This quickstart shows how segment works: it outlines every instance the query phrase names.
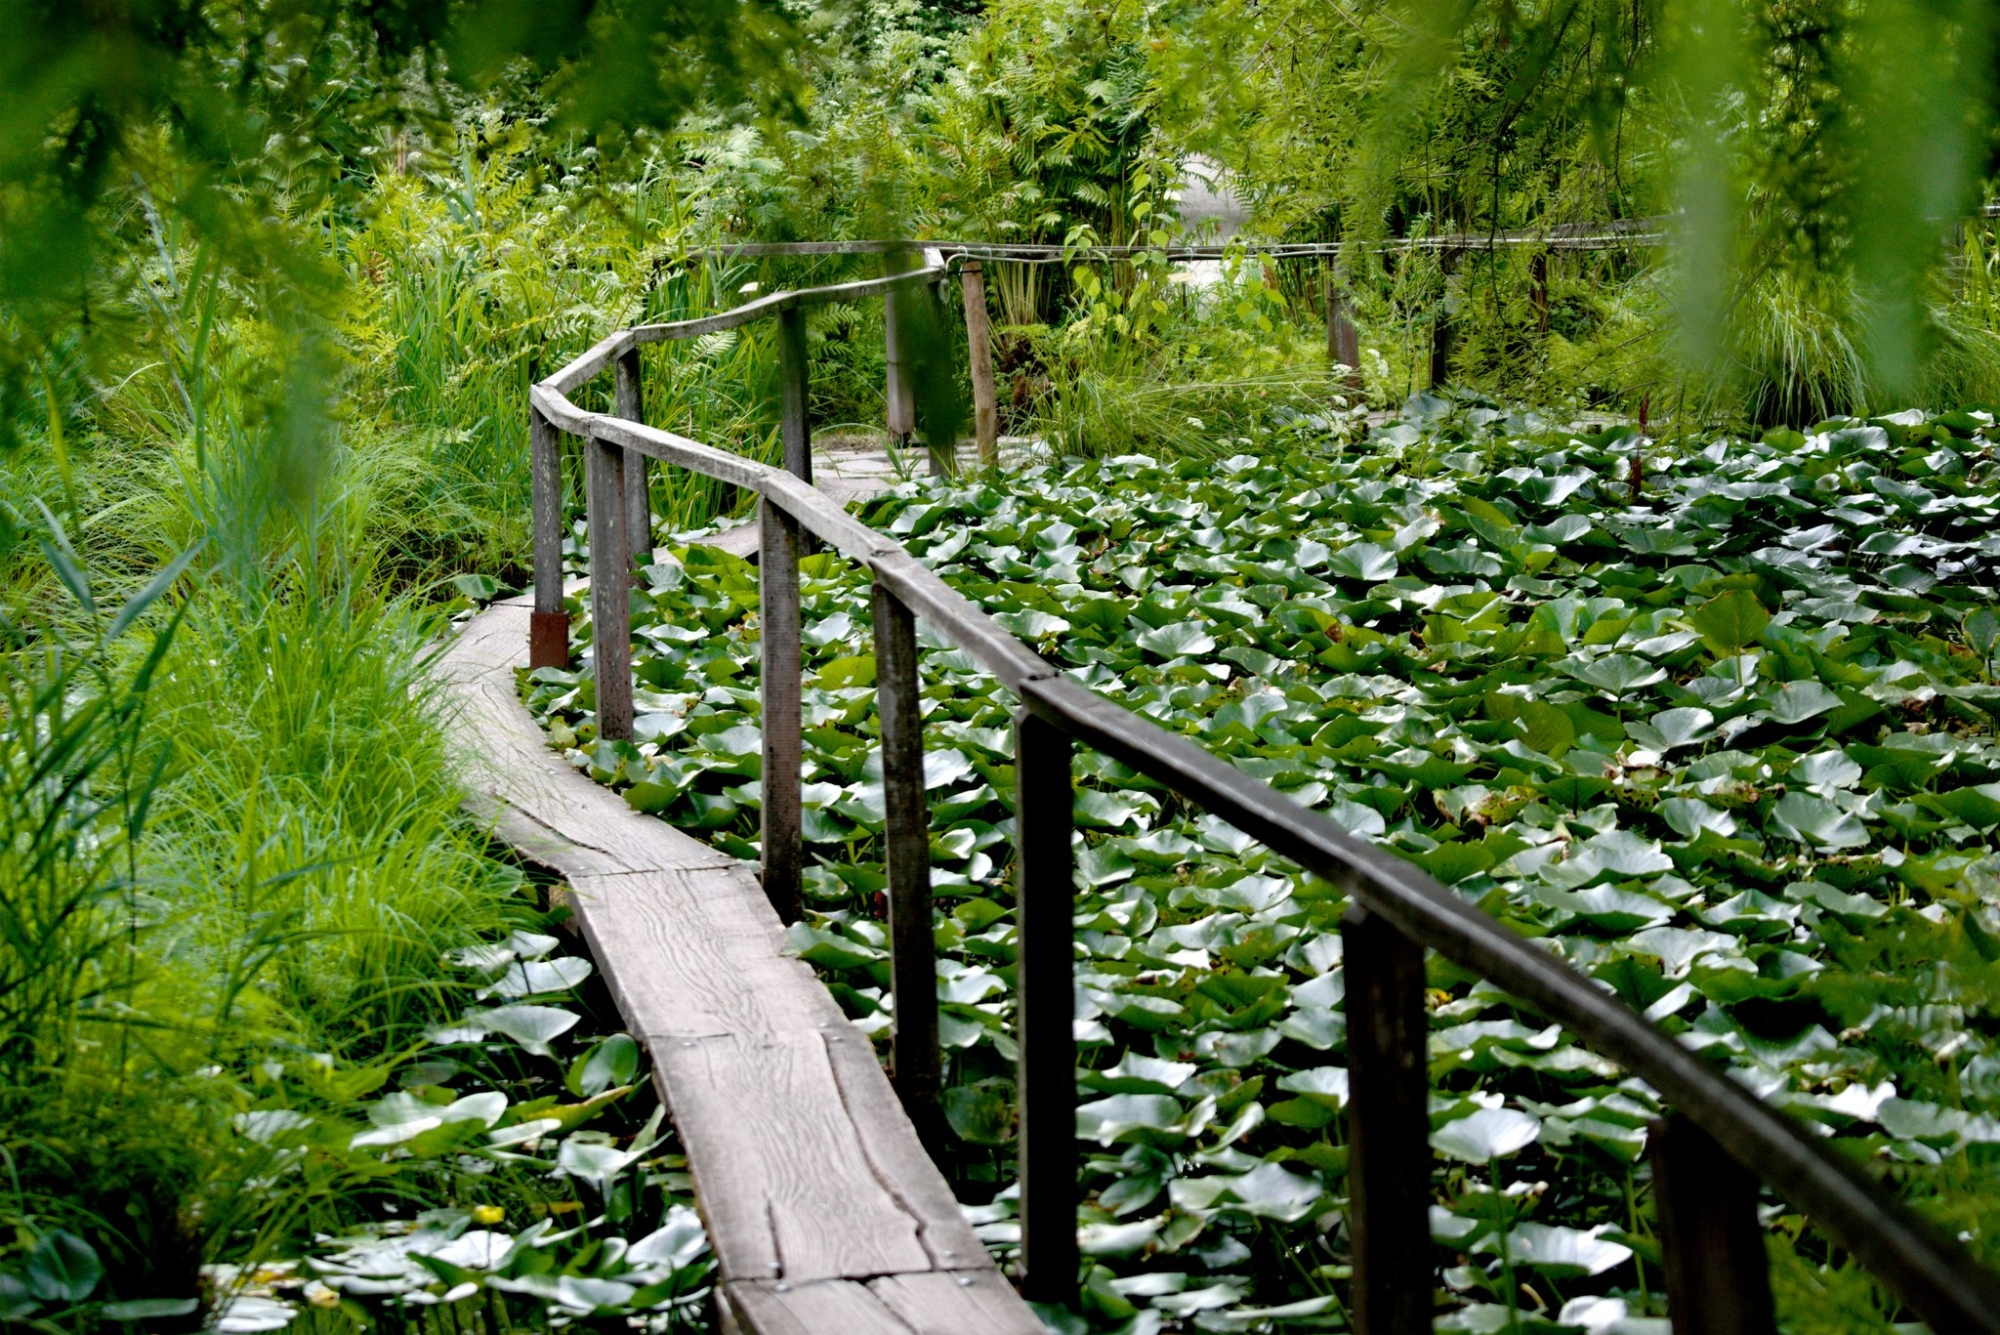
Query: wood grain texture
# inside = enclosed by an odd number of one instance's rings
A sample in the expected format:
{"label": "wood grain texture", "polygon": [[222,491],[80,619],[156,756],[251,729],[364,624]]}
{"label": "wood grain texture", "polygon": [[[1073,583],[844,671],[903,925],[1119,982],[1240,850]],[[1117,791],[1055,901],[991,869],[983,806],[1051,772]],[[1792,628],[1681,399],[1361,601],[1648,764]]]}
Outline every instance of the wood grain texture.
{"label": "wood grain texture", "polygon": [[656,1076],[688,1153],[700,1204],[721,1264],[721,1291],[745,1296],[724,1302],[725,1327],[748,1332],[832,1331],[879,1335],[956,1331],[1027,1335],[1041,1327],[991,1264],[904,1115],[867,1037],[854,1029],[806,964],[786,952],[783,931],[751,868],[624,804],[552,752],[515,692],[531,600],[517,597],[491,606],[445,649],[433,670],[454,711],[451,734],[473,788],[470,805],[524,854],[568,876],[572,910],[628,1027],[653,1054]]}
{"label": "wood grain texture", "polygon": [[[625,500],[625,533],[629,556],[644,563],[650,563],[652,546],[649,459],[643,453],[628,448],[625,453],[622,482]],[[614,362],[614,401],[616,416],[643,423],[643,391],[640,354],[636,344],[620,354]]]}
{"label": "wood grain texture", "polygon": [[802,915],[803,844],[802,839],[801,628],[798,525],[767,496],[760,499],[759,630],[762,745],[760,819],[763,889],[781,920],[795,923]]}
{"label": "wood grain texture", "polygon": [[780,314],[778,343],[780,352],[781,422],[784,467],[808,485],[812,484],[809,401],[809,367],[805,310],[794,305]]}
{"label": "wood grain texture", "polygon": [[[825,1030],[681,1039],[654,1045],[654,1057],[687,1153],[711,1242],[725,1276],[782,1278],[790,1282],[926,1271],[979,1261],[982,1250],[954,1204],[944,1216],[922,1211],[926,1197],[902,1186],[936,1174],[904,1120],[902,1136],[865,1137],[861,1128],[882,1129],[879,1115],[856,1119],[849,1096],[879,1101],[893,1112],[894,1098],[864,1036],[842,1022]],[[874,1078],[852,1062],[837,1077],[830,1049],[860,1050]]]}
{"label": "wood grain texture", "polygon": [[936,960],[930,880],[930,813],[925,793],[920,679],[913,616],[879,583],[873,588],[873,632],[885,807],[885,852],[893,1008],[892,1083],[925,1143],[937,1148],[944,1143],[944,1123],[939,1111],[940,1066]]}
{"label": "wood grain texture", "polygon": [[869,1282],[829,1281],[800,1285],[777,1282],[738,1282],[724,1285],[725,1330],[754,1330],[763,1335],[831,1335],[854,1330],[876,1330],[905,1335],[1046,1335],[1046,1328],[1012,1298],[1003,1280],[991,1272],[885,1276]]}
{"label": "wood grain texture", "polygon": [[548,615],[563,611],[562,567],[563,514],[560,435],[539,410],[531,409],[530,458],[535,609]]}
{"label": "wood grain texture", "polygon": [[999,464],[997,401],[991,349],[990,324],[982,265],[977,259],[968,259],[960,271],[968,344],[968,365],[974,405],[975,441],[981,467],[995,467]]}
{"label": "wood grain texture", "polygon": [[623,451],[601,440],[587,438],[585,446],[592,626],[591,654],[595,681],[595,718],[599,736],[608,740],[630,740],[634,721],[630,612],[631,564],[625,530]]}

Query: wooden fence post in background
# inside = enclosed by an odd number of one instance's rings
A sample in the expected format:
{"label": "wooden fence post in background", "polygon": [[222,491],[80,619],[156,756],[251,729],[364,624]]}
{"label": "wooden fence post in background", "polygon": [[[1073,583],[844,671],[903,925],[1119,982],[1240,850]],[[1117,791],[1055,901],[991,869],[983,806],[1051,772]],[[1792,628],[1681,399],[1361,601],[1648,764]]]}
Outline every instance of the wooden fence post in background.
{"label": "wooden fence post in background", "polygon": [[1430,363],[1430,386],[1434,391],[1443,388],[1450,379],[1450,361],[1453,349],[1454,333],[1449,313],[1450,281],[1456,266],[1456,253],[1448,248],[1441,252],[1440,261],[1444,289],[1432,327],[1432,341]]}
{"label": "wooden fence post in background", "polygon": [[[892,450],[908,448],[915,428],[914,402],[907,363],[907,351],[900,313],[905,293],[900,288],[884,296],[886,380],[885,384],[886,426]],[[884,252],[882,263],[885,277],[906,272],[911,266],[912,257],[908,251],[899,249]],[[933,458],[933,474],[940,472],[939,461]]]}
{"label": "wooden fence post in background", "polygon": [[597,735],[605,740],[628,740],[632,737],[633,709],[629,592],[632,567],[624,535],[623,447],[592,438],[585,438],[586,494],[589,540]]}
{"label": "wooden fence post in background", "polygon": [[[625,498],[624,527],[629,558],[651,563],[652,538],[649,479],[649,459],[637,450],[625,448],[621,484]],[[618,357],[614,366],[614,416],[643,423],[643,399],[639,348],[634,346]]]}
{"label": "wooden fence post in background", "polygon": [[759,497],[759,610],[762,758],[760,785],[762,883],[767,897],[783,922],[794,923],[802,914],[801,780],[801,623],[799,569],[800,532],[795,520],[767,497]]}
{"label": "wooden fence post in background", "polygon": [[935,1159],[945,1147],[939,1106],[940,1070],[937,976],[930,889],[929,812],[925,796],[921,701],[913,616],[879,581],[873,590],[873,631],[883,763],[887,887],[893,1004],[892,1081],[918,1134]]}
{"label": "wooden fence post in background", "polygon": [[540,412],[532,409],[530,427],[534,600],[530,621],[529,668],[569,666],[568,616],[564,606],[562,549],[564,531],[560,436]]}
{"label": "wooden fence post in background", "polygon": [[979,463],[984,467],[993,467],[999,464],[997,421],[997,402],[994,379],[989,318],[982,265],[977,259],[967,259],[962,263],[961,278],[968,342],[968,358],[975,417],[975,438]]}
{"label": "wooden fence post in background", "polygon": [[1653,1127],[1654,1196],[1659,1215],[1669,1314],[1674,1335],[1770,1335],[1776,1328],[1764,1235],[1757,1216],[1758,1184],[1756,1177],[1726,1153],[1708,1133],[1682,1116],[1671,1115]]}
{"label": "wooden fence post in background", "polygon": [[1531,302],[1536,318],[1537,333],[1546,334],[1549,328],[1548,303],[1548,256],[1546,252],[1538,252],[1531,258]]}
{"label": "wooden fence post in background", "polygon": [[1073,968],[1074,934],[1074,801],[1071,740],[1061,729],[1023,709],[1016,714],[1016,836],[1018,1163],[1022,1233],[1020,1288],[1024,1297],[1037,1302],[1068,1303],[1075,1299],[1078,1278],[1076,1105]]}
{"label": "wooden fence post in background", "polygon": [[1388,922],[1355,906],[1342,921],[1349,1068],[1349,1226],[1352,1266],[1353,1329],[1357,1335],[1428,1335],[1432,1328],[1434,1272],[1429,1220],[1432,1154],[1428,1136],[1428,1022],[1425,1008],[1423,949]]}
{"label": "wooden fence post in background", "polygon": [[778,318],[778,333],[780,357],[783,467],[809,485],[813,479],[809,415],[809,374],[805,309],[794,304],[781,311]]}
{"label": "wooden fence post in background", "polygon": [[1343,290],[1330,267],[1326,271],[1324,286],[1328,355],[1331,363],[1348,367],[1345,382],[1356,389],[1360,386],[1358,330],[1353,322]]}

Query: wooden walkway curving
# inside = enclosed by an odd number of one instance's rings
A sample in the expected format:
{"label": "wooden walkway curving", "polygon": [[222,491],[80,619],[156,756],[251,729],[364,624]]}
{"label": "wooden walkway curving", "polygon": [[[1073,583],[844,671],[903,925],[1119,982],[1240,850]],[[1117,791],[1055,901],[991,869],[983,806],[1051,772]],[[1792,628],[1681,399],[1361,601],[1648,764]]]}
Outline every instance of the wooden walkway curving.
{"label": "wooden walkway curving", "polygon": [[807,965],[784,952],[782,928],[751,867],[631,808],[553,753],[517,694],[514,671],[525,665],[530,601],[501,601],[473,619],[441,656],[434,673],[458,711],[453,732],[475,807],[501,840],[568,879],[575,915],[630,1031],[649,1049],[659,1087],[683,1142],[720,1270],[719,1303],[724,1330],[779,1335],[1041,1335],[1044,1328],[994,1267],[901,1109],[867,1037],[852,1027]]}

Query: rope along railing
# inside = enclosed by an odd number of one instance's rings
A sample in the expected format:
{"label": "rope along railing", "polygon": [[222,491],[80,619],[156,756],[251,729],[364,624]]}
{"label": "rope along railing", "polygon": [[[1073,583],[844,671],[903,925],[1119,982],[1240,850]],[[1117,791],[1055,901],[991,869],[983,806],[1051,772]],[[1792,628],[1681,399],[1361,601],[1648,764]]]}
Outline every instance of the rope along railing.
{"label": "rope along railing", "polygon": [[[640,326],[612,335],[531,390],[536,572],[531,664],[567,664],[567,621],[562,609],[560,433],[581,438],[585,464],[598,735],[629,740],[633,722],[628,593],[634,558],[649,542],[644,467],[656,460],[756,491],[761,532],[762,886],[785,922],[801,916],[800,554],[808,534],[870,570],[885,799],[893,1013],[892,1083],[933,1154],[940,1138],[938,1025],[915,618],[976,660],[1022,702],[1015,716],[1021,1290],[1031,1300],[1073,1300],[1078,1276],[1075,1048],[1073,1036],[1073,745],[1091,746],[1195,802],[1346,893],[1352,905],[1343,925],[1351,1099],[1348,1106],[1353,1327],[1364,1335],[1429,1335],[1434,1294],[1424,957],[1428,949],[1489,980],[1651,1086],[1670,1110],[1649,1137],[1670,1314],[1676,1333],[1774,1331],[1775,1319],[1757,1205],[1761,1180],[1880,1278],[1936,1332],[2000,1332],[2000,1279],[1865,1172],[1579,973],[1466,902],[1412,864],[1365,842],[1189,741],[1076,685],[887,537],[863,525],[811,487],[804,321],[807,308],[946,281],[937,267],[857,283],[778,293],[706,319]],[[773,468],[642,423],[638,347],[769,319],[779,321],[785,468]],[[616,378],[613,415],[582,411],[566,395],[610,366]],[[907,399],[895,321],[888,324],[891,405]]]}

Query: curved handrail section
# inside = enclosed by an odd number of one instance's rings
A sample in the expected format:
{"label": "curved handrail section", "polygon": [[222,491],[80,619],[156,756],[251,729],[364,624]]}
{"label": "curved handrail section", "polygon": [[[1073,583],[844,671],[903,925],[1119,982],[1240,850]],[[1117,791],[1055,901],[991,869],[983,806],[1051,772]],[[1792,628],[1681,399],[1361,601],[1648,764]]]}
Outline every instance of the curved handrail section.
{"label": "curved handrail section", "polygon": [[[942,271],[932,268],[866,282],[774,294],[718,317],[627,329],[602,341],[530,391],[534,414],[551,429],[601,443],[606,461],[627,449],[758,493],[766,542],[759,569],[766,595],[765,889],[783,914],[788,903],[773,882],[773,847],[789,838],[796,876],[797,827],[785,825],[786,763],[797,786],[797,742],[773,735],[773,719],[797,718],[797,531],[807,532],[869,568],[875,583],[886,779],[893,790],[900,781],[889,753],[892,705],[900,728],[921,732],[912,645],[904,681],[889,681],[897,623],[919,616],[1018,696],[1029,718],[1173,788],[1333,885],[1419,950],[1430,949],[1489,980],[1652,1086],[1679,1117],[1701,1129],[1729,1160],[1767,1184],[1894,1289],[1934,1330],[2000,1332],[2000,1278],[1865,1171],[1569,965],[1506,927],[1409,862],[1364,841],[1188,740],[1078,685],[945,582],[891,537],[868,528],[794,474],[622,417],[581,410],[566,393],[643,342],[693,336],[825,301],[884,294],[907,284],[937,281]],[[1029,1297],[1061,1297],[1075,1285],[1075,1231],[1032,1221],[1074,1216],[1074,1089],[1037,1114],[1026,1106],[1031,1054],[1023,1041],[1022,1180]],[[935,1024],[929,1026],[931,1053],[903,1050],[905,1025],[920,1033],[935,1004],[928,926],[919,933],[891,930],[896,948],[925,958],[895,961],[896,991],[898,1085],[921,1132],[927,1115],[921,1097],[935,1097]],[[899,831],[890,830],[890,885],[921,883],[891,896],[891,920],[929,922],[928,863],[897,851]],[[1031,930],[1024,916],[1020,1007],[1054,1010],[1066,1032],[1070,1005],[1067,953],[1053,976],[1030,977],[1025,959]],[[1026,902],[1030,841],[1040,837],[1035,867],[1068,867],[1068,830],[1030,831],[1024,801],[1017,831]],[[631,689],[624,655],[602,649],[625,621],[615,617],[598,623],[599,704]],[[1678,1283],[1670,1247],[1669,1302],[1701,1304],[1704,1280],[1684,1263]],[[1746,1201],[1749,1257],[1769,1308],[1753,1183]],[[1417,1034],[1403,1064],[1424,1080],[1420,968],[1416,975]],[[619,563],[599,564],[597,512],[609,494],[591,485],[594,580]],[[1361,1306],[1356,1329],[1400,1332],[1429,1326],[1366,1315]],[[1352,1049],[1361,1021],[1349,1015],[1350,1059],[1357,1091],[1375,1078]],[[1399,1224],[1401,1249],[1428,1256],[1428,1230]],[[1428,1200],[1428,1153],[1400,1183]],[[924,822],[919,739],[913,803],[903,819]],[[1036,915],[1035,933],[1069,931],[1068,914]],[[928,1068],[930,1092],[914,1100],[902,1083]],[[1391,1209],[1376,1190],[1365,1204],[1356,1192],[1355,1215]],[[1357,1297],[1364,1282],[1359,1217],[1355,1218]],[[1042,1072],[1060,1067],[1062,1052],[1032,1054]],[[1676,1330],[1696,1329],[1684,1311],[1675,1312]],[[921,850],[927,832],[901,831]],[[1373,967],[1350,951],[1350,971]],[[1362,993],[1349,979],[1350,1009]],[[1384,1069],[1384,1084],[1409,1077]],[[1412,1115],[1424,1117],[1420,1088]],[[1387,1253],[1379,1237],[1368,1254]]]}

